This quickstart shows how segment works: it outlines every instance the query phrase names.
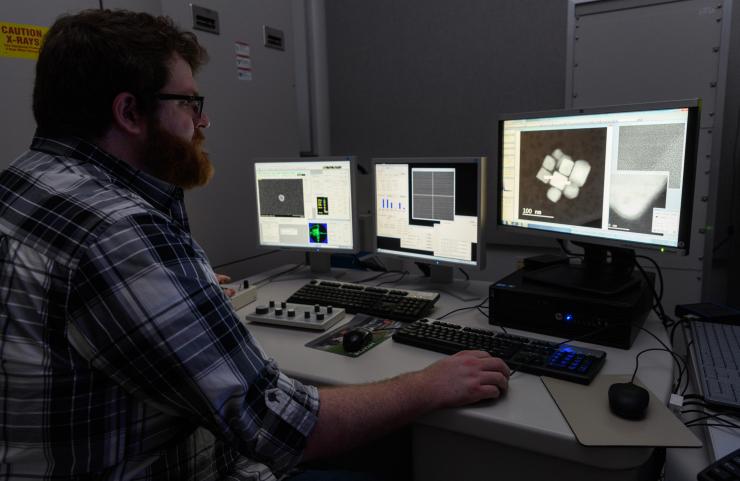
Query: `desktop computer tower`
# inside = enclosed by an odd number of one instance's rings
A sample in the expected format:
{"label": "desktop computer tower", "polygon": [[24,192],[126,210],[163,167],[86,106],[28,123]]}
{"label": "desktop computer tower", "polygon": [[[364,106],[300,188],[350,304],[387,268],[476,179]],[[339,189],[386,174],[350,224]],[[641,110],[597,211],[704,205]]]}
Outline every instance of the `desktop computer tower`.
{"label": "desktop computer tower", "polygon": [[630,348],[649,312],[653,298],[651,285],[654,281],[654,275],[647,272],[649,281],[638,271],[631,273],[633,286],[618,293],[602,295],[535,281],[528,275],[531,270],[521,269],[490,285],[489,291],[489,320],[490,324],[598,344],[626,349]]}

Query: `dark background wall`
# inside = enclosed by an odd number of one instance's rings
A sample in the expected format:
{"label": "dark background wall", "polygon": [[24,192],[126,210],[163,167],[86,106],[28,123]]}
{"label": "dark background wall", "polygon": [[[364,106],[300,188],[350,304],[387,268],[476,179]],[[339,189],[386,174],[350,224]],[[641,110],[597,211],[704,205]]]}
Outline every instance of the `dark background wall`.
{"label": "dark background wall", "polygon": [[[485,155],[489,157],[489,193],[494,194],[497,118],[500,114],[526,111],[555,109],[564,107],[567,2],[563,0],[467,0],[460,2],[441,0],[372,1],[343,0],[326,2],[326,13],[332,154],[356,154],[369,173],[372,157]],[[360,198],[371,199],[369,176],[360,176]],[[492,236],[494,198],[489,197],[488,224],[489,242],[497,240]],[[362,211],[368,211],[371,205],[360,205]]]}

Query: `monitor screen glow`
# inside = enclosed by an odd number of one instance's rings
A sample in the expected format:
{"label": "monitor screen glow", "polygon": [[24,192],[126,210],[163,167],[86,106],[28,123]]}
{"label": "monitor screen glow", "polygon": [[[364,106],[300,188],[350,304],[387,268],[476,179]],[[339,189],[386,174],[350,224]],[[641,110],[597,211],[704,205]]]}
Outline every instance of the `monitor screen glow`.
{"label": "monitor screen glow", "polygon": [[354,163],[353,158],[321,158],[317,159],[263,159],[255,162],[256,197],[259,241],[260,246],[299,249],[318,252],[354,252],[357,241],[356,210],[353,199]]}
{"label": "monitor screen glow", "polygon": [[635,106],[544,114],[522,114],[501,120],[499,126],[500,151],[498,225],[519,231],[585,241],[603,242],[631,247],[666,248],[681,252],[688,248],[694,173],[697,112],[695,103],[686,102],[667,105]]}
{"label": "monitor screen glow", "polygon": [[376,253],[410,258],[432,265],[483,267],[485,263],[485,243],[483,239],[483,224],[485,205],[485,193],[480,182],[485,174],[485,158],[403,158],[399,159],[373,159],[374,175]]}

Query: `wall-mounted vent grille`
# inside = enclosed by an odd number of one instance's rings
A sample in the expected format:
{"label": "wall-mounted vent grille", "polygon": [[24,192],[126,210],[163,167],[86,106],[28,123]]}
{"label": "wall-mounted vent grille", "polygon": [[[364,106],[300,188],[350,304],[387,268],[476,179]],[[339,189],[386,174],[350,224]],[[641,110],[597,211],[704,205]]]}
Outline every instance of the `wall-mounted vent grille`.
{"label": "wall-mounted vent grille", "polygon": [[191,4],[193,20],[193,29],[204,31],[215,34],[219,34],[219,17],[217,11],[194,5]]}
{"label": "wall-mounted vent grille", "polygon": [[263,27],[264,37],[264,43],[265,47],[281,50],[285,50],[284,32],[281,30],[266,26]]}

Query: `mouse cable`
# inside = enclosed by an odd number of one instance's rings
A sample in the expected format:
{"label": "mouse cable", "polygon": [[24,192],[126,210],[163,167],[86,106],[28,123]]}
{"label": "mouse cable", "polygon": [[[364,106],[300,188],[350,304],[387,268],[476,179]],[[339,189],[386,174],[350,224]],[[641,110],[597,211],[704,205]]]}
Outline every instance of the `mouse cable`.
{"label": "mouse cable", "polygon": [[[687,373],[686,361],[679,354],[672,350],[661,340],[653,333],[639,324],[633,323],[632,325],[641,329],[657,340],[663,347],[663,349],[655,348],[653,349],[662,350],[671,353],[678,368],[679,374],[675,385],[672,390],[673,393],[678,389],[683,381],[684,373]],[[589,332],[583,335],[568,339],[565,340],[556,344],[557,347],[572,341],[580,341],[600,332],[615,326],[605,326]],[[687,376],[686,387],[684,393],[688,387],[688,374]],[[636,355],[639,356],[641,352]]]}
{"label": "mouse cable", "polygon": [[688,388],[689,384],[688,367],[686,359],[671,349],[659,338],[649,330],[636,324],[635,325],[647,333],[659,342],[665,350],[671,353],[677,365],[679,372],[675,387],[672,391],[676,393],[680,386],[684,375],[686,375],[686,383],[682,395],[685,393]]}
{"label": "mouse cable", "polygon": [[634,383],[634,379],[639,366],[639,358],[642,354],[653,351],[664,351],[668,352],[673,355],[676,354],[668,349],[662,348],[649,348],[641,351],[636,355],[635,360],[635,367],[631,378],[629,383]]}

